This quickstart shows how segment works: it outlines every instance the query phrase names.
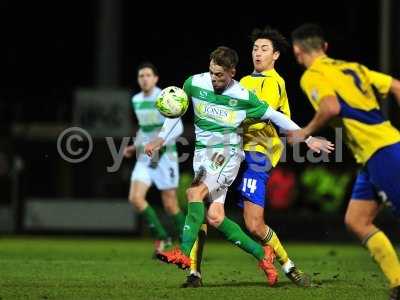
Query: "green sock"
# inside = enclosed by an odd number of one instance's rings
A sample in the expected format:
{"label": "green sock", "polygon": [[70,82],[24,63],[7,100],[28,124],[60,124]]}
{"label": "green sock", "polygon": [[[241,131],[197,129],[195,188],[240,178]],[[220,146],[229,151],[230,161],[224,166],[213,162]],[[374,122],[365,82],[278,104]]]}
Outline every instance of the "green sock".
{"label": "green sock", "polygon": [[248,253],[252,254],[257,260],[262,260],[265,256],[264,252],[263,247],[244,233],[240,226],[228,218],[226,216],[223,221],[217,229],[224,234],[227,240],[236,245]]}
{"label": "green sock", "polygon": [[185,220],[185,224],[183,228],[182,238],[181,249],[185,254],[185,255],[189,256],[192,248],[197,238],[198,232],[200,228],[204,221],[205,213],[204,202],[189,202],[188,207],[188,212]]}
{"label": "green sock", "polygon": [[182,233],[183,227],[185,223],[185,216],[182,211],[179,211],[178,213],[172,216],[176,230],[179,234],[179,238],[181,242],[182,239]]}
{"label": "green sock", "polygon": [[163,240],[167,238],[168,236],[167,232],[166,231],[161,223],[154,210],[149,204],[145,209],[145,210],[141,212],[142,216],[145,218],[150,228],[151,234],[157,239]]}

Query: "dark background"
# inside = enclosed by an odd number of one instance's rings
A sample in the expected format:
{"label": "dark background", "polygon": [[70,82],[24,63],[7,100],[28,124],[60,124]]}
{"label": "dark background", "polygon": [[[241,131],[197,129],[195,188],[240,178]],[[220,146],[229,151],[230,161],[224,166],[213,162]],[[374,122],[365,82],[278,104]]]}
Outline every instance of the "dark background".
{"label": "dark background", "polygon": [[[180,86],[187,77],[208,70],[208,54],[219,45],[227,45],[237,50],[240,58],[237,79],[252,71],[250,33],[253,28],[269,25],[278,29],[288,38],[294,28],[306,22],[316,22],[324,27],[329,44],[329,55],[335,58],[358,61],[373,69],[380,69],[379,57],[380,23],[380,1],[292,1],[240,3],[232,2],[214,3],[198,2],[175,4],[140,3],[136,1],[120,0],[118,23],[121,29],[116,41],[119,47],[115,54],[118,67],[114,82],[101,84],[98,80],[99,28],[103,22],[100,11],[100,1],[42,1],[28,2],[5,0],[0,2],[1,39],[0,56],[1,67],[0,102],[0,149],[9,158],[20,156],[25,167],[21,177],[20,198],[31,196],[42,197],[126,197],[129,183],[129,174],[133,161],[125,162],[121,171],[117,175],[104,173],[101,164],[108,159],[104,144],[98,141],[96,155],[78,166],[68,166],[56,155],[55,140],[35,141],[20,136],[16,137],[13,130],[16,124],[23,124],[27,129],[32,123],[51,124],[68,124],[72,122],[74,92],[79,88],[112,87],[126,89],[127,93],[137,92],[136,77],[136,66],[145,59],[151,61],[158,67],[161,77],[160,86],[176,85]],[[305,125],[313,115],[312,109],[299,87],[299,79],[303,70],[296,64],[290,48],[288,53],[282,55],[275,68],[285,78],[293,119],[300,125]],[[397,17],[400,12],[400,3],[392,1],[392,22],[390,26],[391,58],[390,73],[396,77],[400,77],[400,57],[399,53],[400,27]],[[0,186],[3,204],[10,202],[10,180],[6,168],[4,174],[0,174]],[[354,176],[356,166],[350,155],[345,152],[345,163],[335,164],[327,168],[350,170]],[[396,105],[390,104],[390,118],[398,125],[398,110]],[[299,174],[305,166],[290,163],[282,164]],[[321,133],[332,138],[332,132],[328,130]],[[190,162],[182,167],[190,173]],[[63,182],[67,176],[70,183],[66,186]]]}
{"label": "dark background", "polygon": [[[120,86],[138,88],[135,84],[135,68],[142,60],[150,60],[160,68],[162,87],[172,84],[180,85],[188,75],[207,70],[208,54],[219,45],[227,45],[237,50],[240,56],[237,78],[252,71],[251,56],[251,44],[248,36],[254,27],[261,27],[267,24],[277,28],[286,36],[297,26],[305,22],[317,22],[325,28],[330,45],[329,54],[335,57],[359,61],[373,68],[378,68],[379,1],[335,1],[335,5],[325,2],[284,2],[246,5],[235,11],[227,4],[224,9],[205,4],[199,9],[182,7],[141,6],[135,1],[122,1],[120,50],[119,59],[121,66],[118,81]],[[3,78],[1,88],[1,100],[12,106],[6,118],[13,120],[69,120],[70,116],[72,93],[76,87],[96,86],[97,27],[99,23],[99,1],[65,1],[32,3],[6,0],[1,2],[2,41],[1,54]],[[299,91],[298,82],[301,71],[290,52],[280,58],[277,68],[286,80],[295,120],[308,120],[308,105]],[[394,75],[398,70],[398,61],[393,66]],[[397,40],[393,34],[393,41]]]}

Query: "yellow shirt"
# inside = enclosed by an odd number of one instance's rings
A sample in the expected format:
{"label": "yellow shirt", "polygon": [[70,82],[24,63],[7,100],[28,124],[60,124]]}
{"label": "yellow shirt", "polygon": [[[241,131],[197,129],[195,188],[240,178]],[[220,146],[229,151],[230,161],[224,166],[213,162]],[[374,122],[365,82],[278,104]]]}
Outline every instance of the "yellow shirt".
{"label": "yellow shirt", "polygon": [[332,59],[326,56],[321,56],[314,61],[310,68],[306,70],[301,79],[301,86],[308,97],[313,107],[318,110],[321,99],[327,96],[336,96],[340,104],[341,108],[339,119],[344,129],[344,138],[345,142],[352,152],[357,162],[365,164],[372,155],[379,149],[400,141],[400,135],[398,130],[391,125],[390,121],[385,120],[382,115],[380,109],[379,104],[376,97],[376,93],[386,96],[391,86],[392,78],[388,75],[370,70],[361,64]]}
{"label": "yellow shirt", "polygon": [[[282,112],[290,118],[290,110],[284,80],[274,69],[260,73],[256,73],[243,77],[240,81],[242,86],[256,94],[259,99],[266,102],[273,108]],[[256,151],[267,155],[272,165],[275,166],[279,161],[283,150],[283,146],[276,129],[272,123],[248,120],[243,123],[244,137],[244,151]]]}

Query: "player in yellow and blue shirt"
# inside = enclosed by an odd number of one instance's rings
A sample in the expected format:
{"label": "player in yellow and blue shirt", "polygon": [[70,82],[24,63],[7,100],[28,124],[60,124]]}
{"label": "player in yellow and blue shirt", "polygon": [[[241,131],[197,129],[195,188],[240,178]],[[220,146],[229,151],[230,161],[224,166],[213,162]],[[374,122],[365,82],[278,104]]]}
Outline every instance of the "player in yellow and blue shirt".
{"label": "player in yellow and blue shirt", "polygon": [[[265,223],[264,212],[266,201],[266,189],[272,168],[276,166],[280,159],[284,148],[276,127],[270,122],[244,121],[243,128],[245,158],[238,188],[240,195],[239,204],[243,209],[243,215],[247,229],[264,245],[272,247],[285,274],[295,283],[302,286],[309,286],[310,282],[309,276],[298,269],[288,255],[275,232]],[[290,117],[290,109],[284,80],[275,69],[275,64],[281,53],[287,49],[288,44],[285,38],[276,30],[267,27],[263,30],[255,29],[252,34],[253,47],[252,54],[254,69],[253,73],[242,78],[240,82],[245,88],[255,93],[260,100],[264,101],[277,110]]]}
{"label": "player in yellow and blue shirt", "polygon": [[391,243],[384,233],[377,228],[373,223],[382,202],[391,205],[396,214],[400,215],[400,132],[383,118],[376,95],[386,96],[390,91],[395,95],[396,99],[400,104],[400,81],[385,74],[370,70],[361,64],[333,59],[326,55],[327,45],[321,28],[313,24],[304,24],[292,32],[293,48],[297,61],[307,69],[301,79],[301,86],[316,111],[314,118],[304,129],[298,131],[292,138],[303,138],[314,133],[329,123],[334,126],[339,125],[343,126],[345,142],[362,168],[354,184],[352,196],[347,209],[345,220],[347,226],[363,243],[380,266],[383,272],[389,281],[391,289],[390,299],[400,299],[400,264],[396,253]]}
{"label": "player in yellow and blue shirt", "polygon": [[[283,113],[290,118],[290,108],[285,86],[285,81],[277,72],[274,67],[270,67],[259,72],[256,71],[250,75],[243,77],[240,81],[242,86],[256,94],[262,100],[268,102],[269,105]],[[275,126],[271,123],[261,122],[258,121],[254,122],[248,121],[243,124],[244,134],[244,151],[253,151],[264,154],[270,162],[271,166],[275,167],[280,159],[284,148]],[[265,39],[259,39],[254,42],[253,56],[255,67],[261,63],[263,55],[276,55],[283,50],[269,50],[268,39]],[[272,30],[265,33],[270,34]],[[264,40],[264,44],[262,44],[262,40]]]}

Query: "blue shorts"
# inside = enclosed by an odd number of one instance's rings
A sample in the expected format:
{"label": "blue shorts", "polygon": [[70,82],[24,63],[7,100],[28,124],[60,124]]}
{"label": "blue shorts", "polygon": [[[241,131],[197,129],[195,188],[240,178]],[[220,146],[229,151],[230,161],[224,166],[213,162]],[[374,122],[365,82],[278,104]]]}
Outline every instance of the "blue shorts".
{"label": "blue shorts", "polygon": [[388,204],[392,207],[396,215],[400,215],[400,143],[397,143],[378,150],[367,162],[358,175],[352,191],[352,199],[357,200],[372,200],[381,201]]}
{"label": "blue shorts", "polygon": [[266,200],[266,188],[270,175],[269,173],[272,168],[272,166],[267,156],[259,152],[251,151],[245,151],[245,159],[243,163],[241,172],[239,178],[238,176],[239,181],[237,187],[237,189],[240,193],[239,201],[238,206],[243,207],[243,201],[249,201],[264,208]]}

